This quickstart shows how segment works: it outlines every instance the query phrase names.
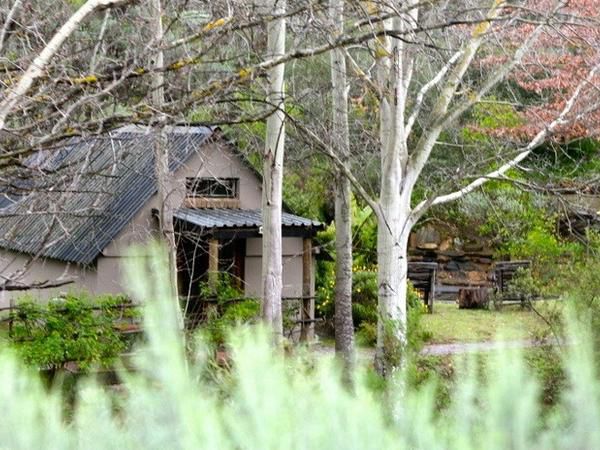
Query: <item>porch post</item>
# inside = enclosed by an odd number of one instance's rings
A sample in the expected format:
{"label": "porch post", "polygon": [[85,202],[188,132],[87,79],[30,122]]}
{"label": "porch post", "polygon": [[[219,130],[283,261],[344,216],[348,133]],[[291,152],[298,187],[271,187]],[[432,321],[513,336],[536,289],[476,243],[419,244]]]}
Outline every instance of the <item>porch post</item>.
{"label": "porch post", "polygon": [[216,289],[218,282],[219,258],[219,243],[218,239],[211,238],[209,241],[209,258],[208,281],[209,285],[212,290]]}
{"label": "porch post", "polygon": [[314,329],[315,307],[314,297],[312,291],[312,238],[303,238],[303,245],[302,283],[301,320],[301,341],[312,341],[314,337]]}

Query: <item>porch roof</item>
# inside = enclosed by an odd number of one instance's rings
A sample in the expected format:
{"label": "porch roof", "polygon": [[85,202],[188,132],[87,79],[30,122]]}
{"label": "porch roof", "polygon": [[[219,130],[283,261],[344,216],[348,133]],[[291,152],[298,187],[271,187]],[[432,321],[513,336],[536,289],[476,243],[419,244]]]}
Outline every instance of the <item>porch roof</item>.
{"label": "porch roof", "polygon": [[[245,209],[205,208],[198,209],[184,208],[180,208],[175,212],[174,217],[179,220],[204,228],[257,228],[262,226],[262,213],[260,209],[247,210]],[[282,227],[296,227],[316,229],[324,227],[320,222],[284,212],[282,214]]]}

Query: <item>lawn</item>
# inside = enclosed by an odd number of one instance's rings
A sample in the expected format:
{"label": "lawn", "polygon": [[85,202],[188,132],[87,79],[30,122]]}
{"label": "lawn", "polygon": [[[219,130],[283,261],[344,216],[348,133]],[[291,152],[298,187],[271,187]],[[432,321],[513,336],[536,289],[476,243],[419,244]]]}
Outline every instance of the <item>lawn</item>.
{"label": "lawn", "polygon": [[[500,311],[490,310],[476,310],[458,309],[457,305],[448,303],[436,303],[434,307],[434,314],[425,314],[422,320],[423,327],[426,331],[430,332],[432,336],[428,343],[477,342],[496,340],[500,332],[503,339],[508,340],[520,340],[535,339],[543,336],[547,336],[550,330],[546,322],[534,312],[517,306],[507,306]],[[558,306],[554,304],[538,304],[535,309],[541,310],[543,314],[549,310]]]}

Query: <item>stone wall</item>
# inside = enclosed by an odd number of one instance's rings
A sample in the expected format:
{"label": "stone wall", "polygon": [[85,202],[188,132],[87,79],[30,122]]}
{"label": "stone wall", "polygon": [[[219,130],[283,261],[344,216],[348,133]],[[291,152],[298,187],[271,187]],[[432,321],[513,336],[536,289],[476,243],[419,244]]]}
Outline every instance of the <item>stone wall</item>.
{"label": "stone wall", "polygon": [[447,231],[427,224],[411,234],[409,245],[409,261],[438,262],[436,299],[455,299],[459,289],[467,286],[474,287],[491,286],[493,270],[493,251],[477,238],[470,238],[468,242],[456,236],[451,236]]}

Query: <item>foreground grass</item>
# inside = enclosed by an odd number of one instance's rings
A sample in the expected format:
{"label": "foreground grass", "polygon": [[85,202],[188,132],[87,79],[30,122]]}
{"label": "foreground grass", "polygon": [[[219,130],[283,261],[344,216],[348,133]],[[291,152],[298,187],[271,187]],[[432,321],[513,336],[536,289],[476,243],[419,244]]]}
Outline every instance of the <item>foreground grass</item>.
{"label": "foreground grass", "polygon": [[[428,343],[448,343],[493,341],[500,334],[507,340],[525,340],[536,339],[543,336],[547,336],[551,331],[547,323],[534,312],[514,305],[508,306],[499,311],[491,310],[472,310],[458,309],[456,304],[440,303],[434,305],[434,313],[425,315],[422,320],[423,328],[432,335]],[[555,309],[555,305],[549,302],[545,304],[541,303],[535,307],[544,315],[550,307]]]}

